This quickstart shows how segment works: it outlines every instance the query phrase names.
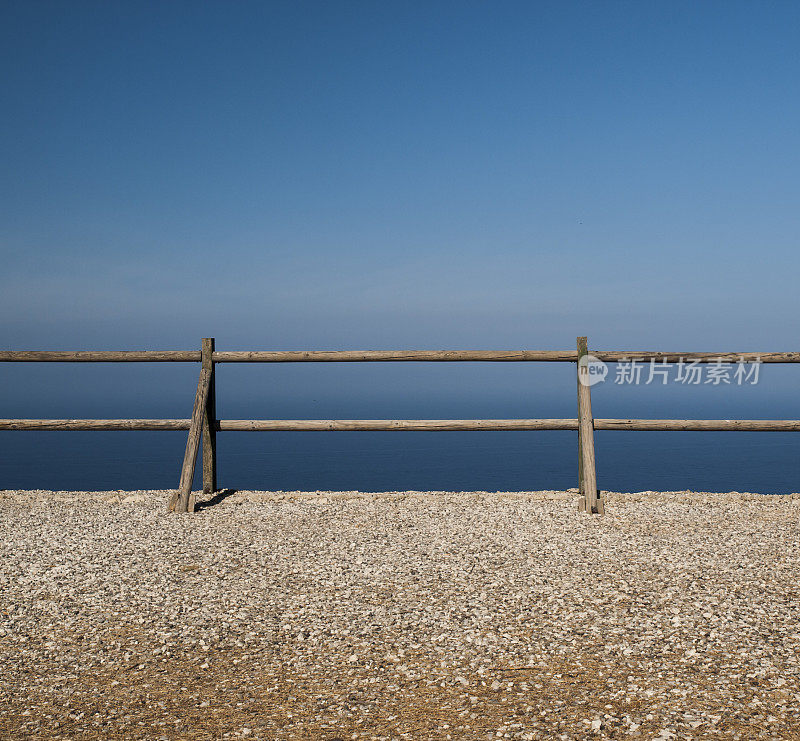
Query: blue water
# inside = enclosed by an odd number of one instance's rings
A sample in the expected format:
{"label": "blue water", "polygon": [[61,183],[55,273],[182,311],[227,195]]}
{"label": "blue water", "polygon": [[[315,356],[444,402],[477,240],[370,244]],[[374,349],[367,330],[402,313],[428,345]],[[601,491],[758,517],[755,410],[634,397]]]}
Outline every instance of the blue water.
{"label": "blue water", "polygon": [[[218,436],[218,486],[242,489],[391,491],[396,490],[519,490],[562,489],[577,486],[576,432],[471,432],[223,433]],[[596,438],[598,484],[603,489],[625,491],[654,490],[757,491],[767,493],[784,493],[800,490],[797,468],[800,437],[797,433],[646,433],[598,432]],[[185,444],[185,432],[4,432],[0,434],[3,456],[0,472],[0,488],[32,488],[90,490],[168,488],[176,487]]]}
{"label": "blue water", "polygon": [[[577,486],[577,433],[564,431],[517,432],[227,432],[218,434],[218,483],[221,488],[288,490],[519,490],[562,489]],[[330,365],[221,367],[218,371],[218,410],[220,418],[438,418],[575,417],[575,379],[565,365],[493,365]],[[605,432],[596,433],[598,484],[602,489],[624,491],[657,490],[756,491],[773,494],[800,491],[800,433]],[[172,488],[177,484],[186,438],[183,432],[15,432],[0,432],[0,489],[33,488],[80,490]],[[1,417],[189,417],[197,370],[194,366],[165,369],[148,366],[63,366],[33,365],[0,367],[4,376]],[[762,384],[751,388],[620,388],[609,384],[592,389],[596,417],[684,418],[800,418],[795,368],[765,368]]]}

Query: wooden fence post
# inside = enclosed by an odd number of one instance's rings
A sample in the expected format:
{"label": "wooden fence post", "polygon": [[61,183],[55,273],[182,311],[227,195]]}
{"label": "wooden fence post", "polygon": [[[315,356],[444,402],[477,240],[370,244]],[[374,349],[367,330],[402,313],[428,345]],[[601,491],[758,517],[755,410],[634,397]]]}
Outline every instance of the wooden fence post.
{"label": "wooden fence post", "polygon": [[594,443],[593,435],[594,427],[591,405],[591,390],[586,362],[581,363],[582,359],[588,355],[588,346],[587,337],[577,337],[577,377],[579,441],[578,445],[579,455],[579,487],[580,493],[579,510],[599,514],[604,514],[604,503],[597,488],[596,477]]}
{"label": "wooden fence post", "polygon": [[215,400],[215,371],[213,357],[215,346],[215,338],[204,338],[202,342],[201,357],[202,369],[209,371],[209,390],[202,421],[202,455],[203,477],[203,494],[212,494],[217,491],[216,440],[216,426],[217,422]]}
{"label": "wooden fence post", "polygon": [[202,427],[202,418],[208,395],[210,374],[208,370],[202,368],[199,378],[189,430],[178,490],[173,491],[168,507],[169,512],[193,512],[195,504],[192,492],[192,486],[198,450],[200,443]]}

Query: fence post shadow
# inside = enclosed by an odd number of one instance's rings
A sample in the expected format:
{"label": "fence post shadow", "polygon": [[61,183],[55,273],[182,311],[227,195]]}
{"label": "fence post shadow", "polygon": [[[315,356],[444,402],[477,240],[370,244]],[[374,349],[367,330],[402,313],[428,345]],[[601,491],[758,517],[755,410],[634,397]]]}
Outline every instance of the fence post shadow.
{"label": "fence post shadow", "polygon": [[213,507],[223,502],[227,498],[235,494],[239,490],[230,488],[228,489],[222,489],[215,492],[213,497],[207,500],[196,503],[195,512],[199,512],[205,509]]}

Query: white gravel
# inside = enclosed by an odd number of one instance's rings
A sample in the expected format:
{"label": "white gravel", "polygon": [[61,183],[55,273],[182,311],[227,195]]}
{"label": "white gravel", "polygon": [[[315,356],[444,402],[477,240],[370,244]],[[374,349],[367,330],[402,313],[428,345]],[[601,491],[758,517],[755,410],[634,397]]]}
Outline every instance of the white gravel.
{"label": "white gravel", "polygon": [[608,495],[606,516],[580,514],[575,493],[235,493],[193,515],[166,515],[167,492],[5,492],[0,500],[0,738],[97,739],[358,739],[800,738],[800,523],[797,497],[692,493]]}

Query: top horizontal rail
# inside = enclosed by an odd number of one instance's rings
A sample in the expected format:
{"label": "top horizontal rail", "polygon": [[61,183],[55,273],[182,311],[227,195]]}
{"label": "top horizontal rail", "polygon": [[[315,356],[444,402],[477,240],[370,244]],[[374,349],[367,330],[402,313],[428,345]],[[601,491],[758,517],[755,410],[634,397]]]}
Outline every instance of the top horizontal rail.
{"label": "top horizontal rail", "polygon": [[754,362],[771,363],[800,363],[800,352],[682,352],[638,351],[612,351],[590,350],[590,354],[594,357],[605,362],[622,362],[634,360],[643,361],[648,361],[652,360],[670,363],[676,363],[680,360],[704,363],[729,362],[743,362],[750,363]]}
{"label": "top horizontal rail", "polygon": [[[555,351],[485,351],[479,350],[429,351],[403,350],[399,351],[218,351],[213,353],[214,362],[264,363],[301,362],[435,361],[442,362],[469,361],[502,362],[577,362],[577,352],[573,350]],[[765,353],[751,352],[686,352],[634,351],[598,351],[590,352],[595,357],[606,362],[622,362],[634,359],[644,361],[649,359],[674,363],[681,359],[703,363],[728,362],[800,363],[800,352]]]}
{"label": "top horizontal rail", "polygon": [[[577,362],[577,352],[573,350],[549,351],[434,350],[366,351],[219,351],[213,353],[213,361],[219,363],[351,362],[375,362],[420,361],[454,362],[459,361],[508,362]],[[0,362],[201,362],[201,351],[150,350],[146,351],[7,351],[0,351]],[[679,352],[594,350],[591,355],[605,362],[648,361],[675,363],[679,361],[704,363],[731,362],[800,363],[800,352],[759,353],[755,352]]]}
{"label": "top horizontal rail", "polygon": [[353,362],[378,361],[388,362],[397,361],[437,361],[441,362],[464,361],[491,361],[500,362],[529,361],[574,362],[578,359],[576,351],[488,351],[478,350],[434,351],[402,350],[398,351],[220,351],[213,353],[213,361],[218,362]]}
{"label": "top horizontal rail", "polygon": [[0,351],[0,362],[201,362],[201,351],[171,351]]}

